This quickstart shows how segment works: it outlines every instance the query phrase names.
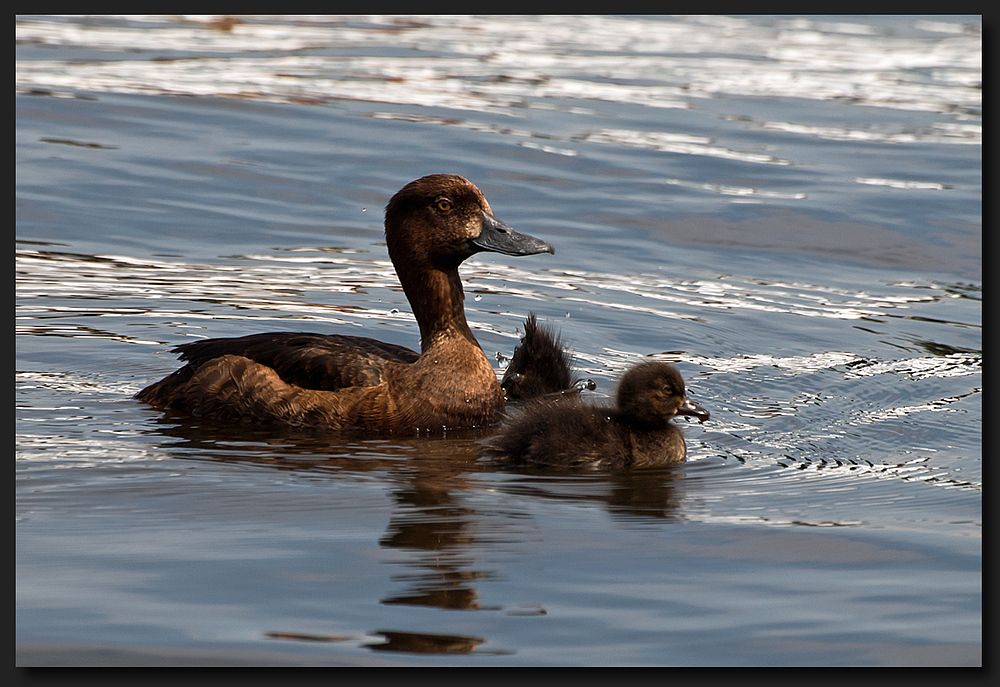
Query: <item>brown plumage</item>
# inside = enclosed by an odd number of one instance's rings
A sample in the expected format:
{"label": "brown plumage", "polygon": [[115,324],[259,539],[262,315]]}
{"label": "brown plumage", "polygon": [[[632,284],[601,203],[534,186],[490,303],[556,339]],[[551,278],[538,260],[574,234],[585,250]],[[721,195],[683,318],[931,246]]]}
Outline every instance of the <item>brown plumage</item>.
{"label": "brown plumage", "polygon": [[173,348],[187,364],[162,380],[143,389],[135,397],[158,408],[175,410],[200,418],[222,421],[274,422],[286,425],[395,431],[486,426],[498,420],[504,410],[504,396],[490,364],[465,320],[463,288],[457,270],[462,261],[481,250],[519,256],[554,251],[550,244],[516,232],[495,218],[487,201],[478,188],[461,176],[436,174],[406,184],[388,203],[385,213],[385,234],[389,255],[420,329],[420,353],[365,337],[283,332],[193,342]]}
{"label": "brown plumage", "polygon": [[[523,401],[549,394],[581,390],[576,386],[581,383],[571,373],[571,355],[565,349],[559,336],[543,325],[539,325],[535,313],[530,313],[525,322],[525,331],[511,358],[500,385],[509,401]],[[591,389],[595,388],[593,381],[588,380],[583,384]]]}
{"label": "brown plumage", "polygon": [[660,362],[647,362],[635,366],[624,374],[619,384],[616,407],[601,407],[573,397],[541,399],[526,405],[518,416],[503,427],[498,435],[486,442],[484,453],[510,463],[598,469],[615,469],[675,464],[686,460],[686,448],[682,432],[671,420],[678,414],[692,415],[703,421],[711,417],[708,412],[688,399],[682,377],[672,365]]}

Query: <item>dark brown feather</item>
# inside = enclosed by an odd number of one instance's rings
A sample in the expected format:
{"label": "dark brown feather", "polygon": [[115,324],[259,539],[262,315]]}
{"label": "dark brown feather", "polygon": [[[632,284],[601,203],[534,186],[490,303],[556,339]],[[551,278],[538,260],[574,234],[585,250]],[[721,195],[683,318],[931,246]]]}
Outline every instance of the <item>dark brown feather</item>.
{"label": "dark brown feather", "polygon": [[546,327],[538,324],[535,313],[530,313],[525,322],[524,334],[514,352],[501,382],[501,386],[506,393],[508,400],[526,400],[573,388],[574,382],[571,372],[571,360],[558,335]]}
{"label": "dark brown feather", "polygon": [[463,288],[456,268],[465,259],[483,249],[516,256],[553,251],[549,244],[516,232],[496,219],[478,187],[455,175],[431,175],[405,185],[386,206],[386,241],[389,254],[420,329],[421,353],[365,337],[282,332],[191,342],[173,349],[187,365],[139,392],[136,397],[154,406],[213,421],[274,422],[282,424],[393,431],[485,426],[494,423],[504,411],[504,396],[492,368],[465,320]]}
{"label": "dark brown feather", "polygon": [[485,443],[484,453],[506,462],[521,465],[529,464],[569,468],[616,469],[674,464],[686,460],[686,447],[681,430],[670,420],[679,413],[696,415],[701,420],[708,419],[708,413],[688,400],[683,380],[673,365],[650,361],[631,368],[619,383],[616,406],[605,408],[587,402],[575,396],[541,398],[524,406],[521,413],[502,428],[499,434]]}

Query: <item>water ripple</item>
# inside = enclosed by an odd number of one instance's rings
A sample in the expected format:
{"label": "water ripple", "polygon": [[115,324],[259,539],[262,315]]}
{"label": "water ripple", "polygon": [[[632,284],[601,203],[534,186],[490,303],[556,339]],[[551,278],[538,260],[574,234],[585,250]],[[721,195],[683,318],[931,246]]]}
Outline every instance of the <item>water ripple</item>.
{"label": "water ripple", "polygon": [[[849,32],[830,29],[847,25],[817,20],[728,17],[490,16],[488,40],[482,40],[482,18],[467,16],[368,17],[247,15],[222,23],[217,17],[105,16],[84,21],[67,17],[21,17],[16,24],[17,44],[103,52],[107,60],[17,60],[16,84],[19,91],[101,91],[223,96],[299,102],[337,100],[397,103],[482,112],[493,111],[516,117],[523,106],[573,110],[566,102],[604,101],[660,108],[689,108],[697,100],[728,95],[840,100],[848,104],[977,116],[981,113],[982,25],[914,20],[905,32],[891,32],[874,24],[855,23]],[[981,140],[981,125],[969,124],[956,135],[933,127],[925,132],[844,131],[800,123],[769,122],[761,127],[820,137],[874,137],[878,140],[975,143]],[[660,139],[655,146],[695,146],[686,151],[756,160],[752,154]],[[785,164],[764,154],[758,161]]]}
{"label": "water ripple", "polygon": [[[16,254],[18,318],[22,331],[59,333],[60,325],[51,319],[97,314],[104,318],[150,315],[166,318],[214,319],[275,317],[264,313],[282,312],[282,317],[345,324],[374,317],[409,319],[394,270],[389,261],[313,248],[317,255],[233,255],[227,263],[199,263],[146,259],[112,255],[93,256],[22,247]],[[702,320],[707,310],[756,311],[832,319],[862,320],[906,310],[915,305],[932,303],[944,297],[925,288],[903,292],[874,293],[798,282],[763,281],[732,276],[706,280],[676,279],[654,274],[622,274],[560,270],[531,271],[511,266],[470,260],[462,273],[469,291],[475,294],[503,293],[531,300],[557,299],[566,304],[578,303],[672,319]],[[811,359],[782,359],[771,356],[704,362],[707,367],[723,371],[763,365],[806,369],[858,361],[849,353],[830,352],[813,355]],[[331,294],[363,295],[375,289],[387,289],[395,295],[385,308],[358,303],[335,305]],[[75,304],[82,299],[129,301],[125,304],[102,303],[98,312],[86,304]],[[855,374],[875,374],[877,367],[856,367]],[[964,357],[949,359],[952,371],[960,369]],[[190,307],[194,303],[211,306],[205,311]],[[932,357],[933,364],[940,368],[942,360]],[[896,362],[897,370],[908,363]]]}

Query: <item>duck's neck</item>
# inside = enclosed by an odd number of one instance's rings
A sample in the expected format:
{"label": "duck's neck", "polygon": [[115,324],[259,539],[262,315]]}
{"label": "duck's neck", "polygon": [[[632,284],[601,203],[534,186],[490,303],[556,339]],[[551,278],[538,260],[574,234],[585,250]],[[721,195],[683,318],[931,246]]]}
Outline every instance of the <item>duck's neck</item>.
{"label": "duck's neck", "polygon": [[457,332],[478,348],[479,345],[467,323],[464,310],[464,293],[457,267],[433,268],[415,275],[406,276],[400,273],[399,278],[419,326],[422,352],[427,351],[441,336],[451,332]]}

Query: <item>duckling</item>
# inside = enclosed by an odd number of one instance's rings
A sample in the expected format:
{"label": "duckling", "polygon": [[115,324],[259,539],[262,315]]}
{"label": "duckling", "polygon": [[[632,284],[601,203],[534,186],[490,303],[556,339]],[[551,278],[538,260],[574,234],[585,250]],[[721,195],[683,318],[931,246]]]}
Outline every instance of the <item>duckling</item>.
{"label": "duckling", "polygon": [[457,175],[435,174],[410,182],[392,197],[385,209],[385,237],[389,255],[420,330],[420,352],[366,337],[293,332],[281,332],[196,341],[172,349],[188,364],[139,392],[135,397],[159,409],[172,410],[208,421],[268,423],[336,429],[356,428],[379,431],[408,431],[491,426],[503,416],[505,400],[494,371],[466,321],[459,265],[480,250],[516,256],[555,252],[550,243],[517,232],[495,217],[484,195],[473,183]]}
{"label": "duckling", "polygon": [[532,311],[525,321],[524,334],[514,352],[500,384],[504,390],[508,401],[523,401],[555,393],[578,392],[583,388],[594,390],[597,385],[591,380],[577,380],[571,372],[571,356],[564,346],[559,335],[546,326],[538,324],[536,315]]}
{"label": "duckling", "polygon": [[681,430],[671,420],[678,414],[694,416],[702,422],[710,418],[709,412],[688,399],[683,379],[675,366],[655,361],[638,364],[627,371],[619,382],[616,407],[606,408],[572,398],[556,400],[540,399],[525,406],[520,415],[501,428],[500,433],[485,443],[484,454],[510,463],[596,469],[617,469],[669,465],[685,462],[686,447]]}

